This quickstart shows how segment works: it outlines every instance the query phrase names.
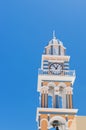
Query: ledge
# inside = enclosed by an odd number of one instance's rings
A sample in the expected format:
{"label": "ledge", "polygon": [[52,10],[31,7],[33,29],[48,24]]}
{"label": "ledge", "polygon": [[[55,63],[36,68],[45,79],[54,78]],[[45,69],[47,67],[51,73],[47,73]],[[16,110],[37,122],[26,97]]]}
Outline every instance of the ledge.
{"label": "ledge", "polygon": [[72,115],[76,115],[76,114],[78,111],[78,109],[71,109],[57,108],[37,108],[37,121],[38,119],[38,115],[41,114],[59,114]]}

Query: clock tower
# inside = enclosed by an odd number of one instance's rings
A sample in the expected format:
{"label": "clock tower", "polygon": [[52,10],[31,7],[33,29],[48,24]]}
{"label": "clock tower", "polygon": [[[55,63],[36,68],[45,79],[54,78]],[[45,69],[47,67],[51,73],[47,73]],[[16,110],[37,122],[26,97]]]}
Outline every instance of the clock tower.
{"label": "clock tower", "polygon": [[76,116],[76,114],[78,110],[76,109],[74,109],[73,102],[73,86],[75,79],[76,75],[75,74],[75,70],[70,70],[69,66],[70,56],[66,55],[66,49],[61,41],[56,38],[54,33],[53,36],[52,40],[49,41],[48,45],[44,48],[44,52],[42,55],[41,63],[41,67],[38,72],[38,86],[37,90],[40,94],[39,100],[40,104],[40,105],[37,109],[37,116],[36,118],[38,126],[38,130],[73,130],[71,127]]}

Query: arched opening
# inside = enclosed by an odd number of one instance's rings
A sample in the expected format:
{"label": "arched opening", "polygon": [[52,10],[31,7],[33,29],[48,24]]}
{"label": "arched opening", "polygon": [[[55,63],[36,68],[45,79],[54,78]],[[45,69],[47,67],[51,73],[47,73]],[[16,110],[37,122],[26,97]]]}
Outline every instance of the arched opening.
{"label": "arched opening", "polygon": [[53,106],[54,98],[53,100],[54,96],[54,87],[53,86],[49,86],[48,92],[49,92],[48,96],[49,94],[48,101],[48,107],[52,108]]}
{"label": "arched opening", "polygon": [[58,85],[59,95],[58,93],[59,97],[59,107],[62,108],[66,108],[66,84],[62,82]]}
{"label": "arched opening", "polygon": [[57,116],[53,117],[52,117],[49,122],[49,130],[65,130],[66,128],[66,121],[63,117]]}
{"label": "arched opening", "polygon": [[51,107],[55,107],[55,93],[54,95],[55,90],[54,92],[55,84],[52,82],[51,81],[48,85],[48,107],[53,108]]}
{"label": "arched opening", "polygon": [[52,96],[49,95],[48,98],[48,108],[52,108]]}
{"label": "arched opening", "polygon": [[56,120],[52,121],[51,123],[53,130],[63,130],[63,128],[65,124],[60,121]]}

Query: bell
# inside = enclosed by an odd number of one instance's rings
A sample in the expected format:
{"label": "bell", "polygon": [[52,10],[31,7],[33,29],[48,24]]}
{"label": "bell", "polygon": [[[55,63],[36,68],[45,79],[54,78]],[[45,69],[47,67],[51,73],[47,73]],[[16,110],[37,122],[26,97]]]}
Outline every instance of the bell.
{"label": "bell", "polygon": [[59,122],[56,120],[54,120],[52,124],[53,127],[55,127],[59,125]]}
{"label": "bell", "polygon": [[59,130],[58,126],[57,128],[56,126],[56,130]]}

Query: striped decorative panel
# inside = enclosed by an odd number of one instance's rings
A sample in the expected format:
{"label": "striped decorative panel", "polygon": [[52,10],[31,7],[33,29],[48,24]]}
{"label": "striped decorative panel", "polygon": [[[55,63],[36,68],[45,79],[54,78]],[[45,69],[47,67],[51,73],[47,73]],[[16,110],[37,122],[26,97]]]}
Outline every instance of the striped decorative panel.
{"label": "striped decorative panel", "polygon": [[64,62],[64,70],[69,70],[69,62]]}
{"label": "striped decorative panel", "polygon": [[43,69],[48,69],[48,60],[44,60],[43,63]]}

